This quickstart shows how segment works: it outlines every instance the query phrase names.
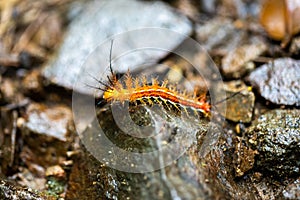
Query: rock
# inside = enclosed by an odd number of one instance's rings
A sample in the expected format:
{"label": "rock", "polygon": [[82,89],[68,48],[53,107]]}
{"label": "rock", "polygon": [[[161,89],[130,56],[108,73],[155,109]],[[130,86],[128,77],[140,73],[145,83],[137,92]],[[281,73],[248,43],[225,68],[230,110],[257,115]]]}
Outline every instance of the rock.
{"label": "rock", "polygon": [[89,83],[93,80],[91,76],[101,76],[106,79],[106,75],[110,75],[108,71],[110,47],[110,40],[114,40],[112,55],[114,70],[118,72],[126,72],[128,69],[133,70],[142,66],[155,63],[170,52],[161,49],[171,50],[177,47],[192,31],[192,24],[186,17],[178,13],[166,4],[160,1],[150,2],[133,0],[129,2],[121,0],[115,1],[91,1],[87,6],[80,16],[71,23],[63,43],[58,53],[58,57],[53,59],[53,61],[47,65],[44,71],[44,76],[56,84],[66,87],[85,94],[93,94],[93,90],[88,90],[85,85],[77,85],[73,86],[75,82]]}
{"label": "rock", "polygon": [[9,79],[4,78],[0,80],[1,82],[0,88],[1,94],[1,101],[6,102],[14,102],[14,101],[16,98],[17,95],[19,97],[20,95],[18,91],[18,87],[17,83]]}
{"label": "rock", "polygon": [[292,39],[289,51],[293,54],[299,55],[300,53],[300,37],[298,37],[300,36],[296,37],[293,39]]}
{"label": "rock", "polygon": [[56,198],[43,194],[38,193],[40,192],[36,192],[29,188],[22,187],[13,185],[6,181],[2,180],[0,180],[0,199],[6,199],[15,200],[24,199],[39,200],[50,199],[48,200],[54,199],[52,200],[56,199]]}
{"label": "rock", "polygon": [[218,0],[220,1],[212,0],[210,1],[200,0],[201,7],[200,7],[203,12],[211,14],[216,14],[220,16],[224,16],[229,17],[233,19],[242,19],[247,18],[247,19],[253,16],[257,17],[259,9],[259,4],[257,0],[249,2],[240,1],[228,0]]}
{"label": "rock", "polygon": [[251,83],[254,87],[257,87],[261,95],[266,99],[273,103],[278,104],[289,105],[293,105],[300,106],[300,61],[295,60],[290,58],[280,58],[271,62],[260,67],[255,70],[250,74],[249,79]]}
{"label": "rock", "polygon": [[[87,127],[86,131],[80,135],[82,142],[91,153],[100,161],[113,168],[123,171],[138,173],[150,171],[156,169],[160,169],[162,165],[166,166],[171,163],[178,156],[185,151],[188,146],[192,144],[195,139],[196,132],[203,132],[208,122],[208,118],[192,116],[186,117],[184,112],[178,113],[176,111],[167,111],[168,108],[173,109],[169,104],[169,108],[161,106],[157,103],[151,107],[152,112],[143,106],[134,107],[129,110],[124,106],[116,104],[112,106],[112,110],[105,113],[102,112],[99,117],[100,129],[97,125],[98,121],[94,121],[91,125]],[[157,145],[162,145],[163,150],[160,152],[155,151]],[[159,156],[164,156],[163,163],[158,162]],[[144,152],[144,154],[136,154],[133,152]],[[162,144],[155,144],[159,139]],[[117,131],[121,132],[119,134],[113,133]],[[120,147],[115,149],[115,144]],[[143,163],[138,161],[143,158]],[[153,118],[157,121],[152,122]],[[163,131],[159,132],[160,128]],[[175,135],[170,135],[171,132]],[[112,154],[107,152],[113,152]]]}
{"label": "rock", "polygon": [[227,0],[222,0],[218,2],[217,3],[217,13],[223,13],[222,14],[232,18],[243,19],[248,19],[254,16],[255,18],[258,14],[260,5],[259,3],[260,2],[256,0],[249,2],[241,1]]}
{"label": "rock", "polygon": [[245,173],[246,172],[253,168],[255,160],[255,156],[257,153],[257,151],[251,149],[243,139],[239,137],[236,137],[235,146],[235,153],[234,151],[235,158],[234,162],[235,166],[235,175],[239,177],[244,175]]}
{"label": "rock", "polygon": [[297,179],[293,182],[286,186],[284,190],[281,193],[278,198],[279,199],[284,199],[289,200],[300,199],[300,178]]}
{"label": "rock", "polygon": [[[24,163],[30,168],[34,164],[46,167],[57,164],[65,160],[66,154],[72,140],[72,136],[70,131],[73,129],[72,124],[72,112],[68,107],[64,106],[54,106],[48,107],[42,104],[33,103],[28,106],[26,111],[26,115],[27,115],[25,119],[21,118],[18,120],[24,142],[22,150],[20,156]],[[35,143],[39,140],[39,144]]]}
{"label": "rock", "polygon": [[251,61],[266,51],[267,47],[264,43],[260,41],[256,41],[256,43],[247,44],[240,46],[239,46],[231,51],[224,57],[223,56],[221,68],[223,72],[226,77],[240,78],[241,77],[248,71],[249,71],[255,67],[255,64]]}
{"label": "rock", "polygon": [[41,94],[43,94],[43,87],[41,74],[40,70],[32,70],[25,76],[22,82],[22,84],[24,91],[27,95],[31,95],[34,94],[39,97],[37,98],[40,99],[41,99]]}
{"label": "rock", "polygon": [[48,107],[42,104],[34,104],[34,103],[29,105],[27,109],[27,116],[26,122],[22,125],[30,131],[39,134],[45,135],[49,137],[52,137],[58,140],[63,142],[67,141],[69,136],[70,132],[69,132],[72,120],[72,115],[71,111],[68,107],[64,106],[58,106]]}
{"label": "rock", "polygon": [[199,20],[200,16],[199,9],[200,5],[199,4],[200,2],[193,1],[187,0],[178,0],[180,1],[167,2],[169,3],[174,7],[180,12],[187,16],[194,21],[195,21]]}
{"label": "rock", "polygon": [[[30,169],[25,167],[19,167],[19,172],[13,175],[13,180],[17,180],[16,181],[19,185],[28,187],[34,190],[42,191],[46,189],[46,180],[44,176],[44,173],[42,174],[37,175],[36,172],[30,172],[32,171],[32,167],[30,165]],[[43,169],[42,167],[41,169]]]}
{"label": "rock", "polygon": [[[201,119],[197,120],[191,117],[185,118],[172,112],[159,107],[153,110],[142,106],[131,106],[128,113],[124,113],[114,108],[100,111],[97,118],[82,134],[82,142],[85,148],[79,158],[74,158],[75,162],[71,172],[68,191],[66,195],[66,199],[76,199],[83,196],[93,199],[95,198],[102,199],[108,198],[113,199],[133,199],[137,197],[141,199],[214,199],[218,198],[239,199],[243,198],[256,199],[252,186],[241,182],[237,183],[232,175],[233,169],[232,160],[230,160],[231,153],[226,150],[230,148],[230,136],[222,132],[222,127],[215,123],[208,123],[207,119]],[[179,157],[165,166],[167,160],[186,147],[189,146]],[[105,149],[109,145],[103,146],[105,138],[109,139],[113,148]],[[129,173],[127,171],[136,172],[145,166],[144,170],[149,170],[149,173]],[[176,149],[172,149],[173,142],[180,142]],[[153,155],[152,162],[147,157],[148,152]],[[141,155],[140,159],[133,160],[133,155]],[[117,151],[117,147],[125,151],[125,153]],[[103,132],[98,131],[96,126],[100,126]],[[165,155],[162,151],[169,152]],[[161,158],[156,161],[157,156]],[[155,170],[158,165],[159,169]]]}
{"label": "rock", "polygon": [[260,116],[247,131],[245,134],[249,138],[249,142],[252,146],[253,149],[259,151],[256,160],[256,164],[259,170],[265,171],[274,175],[279,176],[283,176],[300,175],[300,161],[299,157],[300,153],[300,110],[295,109],[293,110],[283,110],[277,109],[266,113]]}
{"label": "rock", "polygon": [[[255,97],[252,91],[249,91],[249,89],[243,82],[239,81],[233,81],[229,82],[225,82],[224,85],[224,89],[227,95],[227,99],[223,102],[218,105],[217,103],[216,108],[220,108],[219,112],[228,119],[235,122],[242,122],[247,123],[251,122],[253,111],[255,99]],[[218,99],[217,102],[222,100],[223,99]],[[231,97],[230,98],[231,95],[235,95]]]}
{"label": "rock", "polygon": [[229,51],[240,44],[245,38],[244,38],[246,34],[245,32],[235,27],[232,20],[225,18],[216,18],[209,21],[204,24],[197,24],[196,29],[196,35],[197,39],[204,47],[207,51],[211,51],[212,49],[217,50],[222,54]]}
{"label": "rock", "polygon": [[66,177],[66,173],[63,168],[59,165],[53,165],[55,166],[51,166],[46,169],[45,176],[53,176],[57,178],[60,178],[65,179]]}
{"label": "rock", "polygon": [[221,68],[224,75],[229,78],[239,78],[249,71],[253,69],[255,65],[252,61],[260,55],[266,51],[266,45],[264,40],[262,37],[250,35],[246,27],[251,26],[242,21],[234,21],[228,18],[219,18],[221,17],[210,20],[203,24],[196,24],[196,38],[200,43],[210,54]]}

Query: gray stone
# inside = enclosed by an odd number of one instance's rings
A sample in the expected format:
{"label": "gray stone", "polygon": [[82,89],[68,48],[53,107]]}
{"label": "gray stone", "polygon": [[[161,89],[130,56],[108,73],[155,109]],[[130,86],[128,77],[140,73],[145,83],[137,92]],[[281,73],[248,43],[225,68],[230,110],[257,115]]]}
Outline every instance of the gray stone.
{"label": "gray stone", "polygon": [[[71,24],[56,58],[45,67],[44,76],[57,84],[85,94],[94,94],[85,84],[91,85],[95,86],[95,81],[91,84],[92,76],[104,80],[109,73],[108,66],[111,40],[114,40],[112,55],[113,69],[117,72],[126,72],[128,69],[133,70],[141,66],[155,63],[169,53],[173,49],[177,47],[192,31],[192,24],[185,16],[181,15],[164,3],[159,1],[152,2],[132,0],[130,1],[117,0],[113,1],[91,1],[82,12]],[[78,82],[85,83],[73,85]]]}
{"label": "gray stone", "polygon": [[252,72],[249,77],[251,84],[255,87],[257,87],[261,95],[266,99],[276,104],[290,105],[294,105],[299,106],[300,104],[300,61],[294,60],[290,58],[281,58],[273,61],[260,67]]}

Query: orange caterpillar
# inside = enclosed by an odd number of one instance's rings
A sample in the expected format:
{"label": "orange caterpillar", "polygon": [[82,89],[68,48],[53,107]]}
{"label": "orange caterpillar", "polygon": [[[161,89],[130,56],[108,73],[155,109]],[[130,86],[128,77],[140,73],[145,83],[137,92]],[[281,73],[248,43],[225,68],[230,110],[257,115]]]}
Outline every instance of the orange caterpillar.
{"label": "orange caterpillar", "polygon": [[202,97],[196,97],[195,93],[192,95],[178,92],[175,88],[168,87],[166,80],[160,85],[156,79],[152,79],[152,85],[147,84],[146,77],[140,79],[136,78],[135,79],[130,76],[129,72],[127,73],[123,84],[118,80],[112,69],[111,62],[112,49],[113,41],[111,42],[110,57],[110,71],[113,78],[108,77],[109,85],[97,79],[95,80],[106,88],[104,89],[100,87],[95,88],[103,91],[103,98],[106,102],[110,103],[115,102],[119,102],[123,103],[126,101],[136,104],[140,103],[152,105],[156,103],[163,105],[170,109],[170,106],[173,107],[180,112],[182,110],[187,113],[189,109],[194,112],[197,116],[201,113],[205,116],[210,116],[210,104]]}
{"label": "orange caterpillar", "polygon": [[188,113],[188,110],[192,110],[197,116],[200,113],[204,114],[204,116],[209,116],[210,112],[210,106],[203,97],[196,97],[196,95],[186,94],[178,92],[175,88],[167,87],[167,81],[165,81],[160,85],[156,79],[152,79],[152,84],[147,84],[146,77],[140,78],[132,78],[129,73],[127,73],[123,84],[117,80],[116,76],[112,72],[113,76],[111,80],[108,76],[110,85],[105,84],[99,80],[98,82],[107,87],[106,89],[98,88],[104,91],[103,98],[106,102],[119,102],[123,103],[128,100],[131,103],[138,104],[138,102],[144,104],[152,105],[156,103],[164,105],[168,108],[173,107],[179,111],[183,110],[184,112]]}

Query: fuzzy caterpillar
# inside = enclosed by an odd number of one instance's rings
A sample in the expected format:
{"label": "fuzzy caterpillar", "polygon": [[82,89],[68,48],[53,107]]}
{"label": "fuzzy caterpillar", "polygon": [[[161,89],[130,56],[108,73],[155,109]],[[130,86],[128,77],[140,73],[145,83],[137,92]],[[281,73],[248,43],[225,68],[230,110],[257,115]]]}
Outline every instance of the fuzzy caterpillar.
{"label": "fuzzy caterpillar", "polygon": [[138,103],[150,105],[156,104],[160,104],[170,109],[170,107],[174,108],[179,111],[183,110],[184,112],[188,113],[191,111],[198,116],[200,112],[205,116],[209,116],[210,112],[210,104],[206,102],[203,97],[198,97],[194,94],[187,94],[178,92],[174,87],[169,87],[166,80],[160,85],[156,79],[152,79],[152,84],[147,84],[146,77],[138,78],[132,78],[128,71],[125,77],[124,84],[117,80],[116,76],[113,76],[112,79],[109,78],[110,85],[105,85],[107,89],[104,89],[103,98],[106,102],[110,103],[119,102],[124,103],[125,101],[129,101],[129,103],[138,104]]}
{"label": "fuzzy caterpillar", "polygon": [[168,86],[168,82],[166,80],[161,84],[158,83],[157,79],[152,79],[152,84],[147,84],[147,80],[145,76],[141,78],[133,78],[128,71],[125,77],[124,84],[118,81],[116,74],[113,72],[111,62],[112,50],[113,42],[112,40],[110,51],[110,66],[111,78],[107,76],[109,83],[107,84],[101,81],[96,79],[96,80],[100,85],[105,86],[105,89],[98,87],[95,88],[101,90],[104,92],[102,97],[105,102],[110,103],[119,102],[123,103],[128,100],[131,103],[136,104],[140,103],[145,104],[152,105],[156,103],[166,106],[170,111],[170,106],[175,108],[179,112],[182,110],[188,114],[189,110],[194,112],[198,117],[200,113],[206,116],[210,116],[210,111],[211,105],[202,97],[196,97],[196,94],[186,94],[178,91],[173,87]]}

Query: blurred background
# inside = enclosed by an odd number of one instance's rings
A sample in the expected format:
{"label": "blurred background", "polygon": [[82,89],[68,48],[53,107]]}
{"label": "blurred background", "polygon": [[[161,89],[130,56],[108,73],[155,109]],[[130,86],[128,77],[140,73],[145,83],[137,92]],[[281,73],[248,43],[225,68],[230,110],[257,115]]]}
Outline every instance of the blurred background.
{"label": "blurred background", "polygon": [[[300,104],[300,0],[274,0],[255,1],[245,0],[164,0],[116,0],[112,1],[64,0],[0,0],[0,199],[300,199],[300,164],[299,160],[300,138],[299,108]],[[97,160],[83,146],[76,132],[72,110],[72,97],[74,93],[98,99],[103,93],[86,87],[85,83],[97,87],[97,83],[88,73],[103,81],[111,73],[108,69],[111,40],[115,40],[112,53],[114,71],[122,75],[129,70],[135,76],[145,75],[159,77],[176,86],[179,90],[206,96],[211,97],[216,102],[224,100],[223,96],[213,96],[211,90],[222,91],[228,96],[241,92],[226,101],[227,112],[220,110],[219,114],[225,121],[214,126],[212,133],[218,133],[207,137],[209,143],[203,142],[210,122],[201,122],[201,127],[191,129],[195,140],[189,149],[177,160],[166,168],[143,174],[128,173],[116,170]],[[112,113],[100,113],[98,117],[107,129],[112,140],[126,149],[126,142],[131,145],[131,139],[115,130],[109,130],[113,125],[104,119]],[[156,51],[138,52],[128,57],[116,59],[126,51],[143,47],[146,43],[169,51]],[[144,113],[133,107],[134,119],[143,124]],[[202,49],[192,49],[186,42],[188,38],[201,45]],[[186,124],[179,121],[172,128],[172,133],[185,128]],[[129,149],[138,150],[149,141],[135,142]],[[150,28],[165,30],[164,34],[159,34]],[[184,52],[185,58],[178,56],[173,52]],[[222,81],[222,87],[216,86],[216,80]]]}

